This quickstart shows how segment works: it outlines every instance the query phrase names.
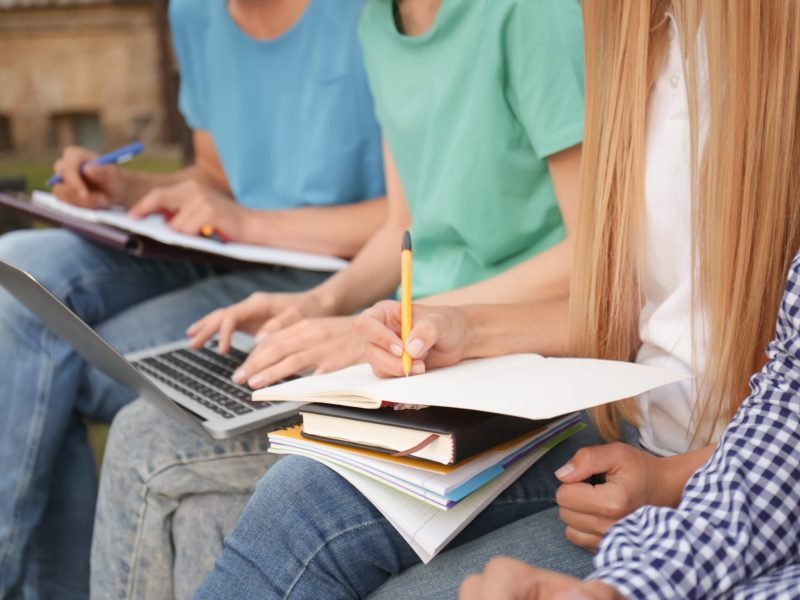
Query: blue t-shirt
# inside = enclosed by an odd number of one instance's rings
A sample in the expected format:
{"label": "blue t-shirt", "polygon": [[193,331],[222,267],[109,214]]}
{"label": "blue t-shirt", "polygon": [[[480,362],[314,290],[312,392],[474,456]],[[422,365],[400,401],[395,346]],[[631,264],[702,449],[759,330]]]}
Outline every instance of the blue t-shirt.
{"label": "blue t-shirt", "polygon": [[256,40],[245,34],[231,18],[224,0],[170,0],[169,15],[173,39],[181,74],[179,107],[191,128],[210,133],[236,201],[251,209],[284,209],[355,202],[384,195],[384,184],[379,131],[364,69],[356,28],[363,0],[311,0],[304,14],[287,32],[273,40]]}

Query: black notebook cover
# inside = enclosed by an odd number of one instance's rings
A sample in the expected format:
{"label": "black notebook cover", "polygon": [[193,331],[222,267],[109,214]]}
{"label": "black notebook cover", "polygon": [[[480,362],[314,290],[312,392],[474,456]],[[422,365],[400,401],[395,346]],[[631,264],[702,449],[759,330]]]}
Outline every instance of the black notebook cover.
{"label": "black notebook cover", "polygon": [[[452,435],[454,442],[452,462],[457,463],[494,447],[541,428],[554,420],[532,420],[492,413],[440,407],[431,407],[418,410],[395,410],[391,407],[376,409],[362,409],[329,404],[313,403],[302,407],[299,413],[312,413],[327,416],[411,429],[437,434]],[[302,433],[304,437],[345,445],[364,448],[364,445]],[[393,452],[382,448],[368,447],[368,449],[390,454]]]}

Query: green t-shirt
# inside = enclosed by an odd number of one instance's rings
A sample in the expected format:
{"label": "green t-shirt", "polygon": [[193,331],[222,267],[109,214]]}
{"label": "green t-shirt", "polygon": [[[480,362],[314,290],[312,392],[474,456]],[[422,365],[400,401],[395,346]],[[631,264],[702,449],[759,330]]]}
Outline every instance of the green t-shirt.
{"label": "green t-shirt", "polygon": [[411,212],[414,255],[413,290],[417,298],[472,284],[504,271],[564,239],[564,227],[547,168],[546,157],[583,141],[583,45],[580,9],[577,0],[443,0],[434,25],[422,36],[410,37],[398,32],[393,15],[393,0],[367,0],[359,26],[369,81],[376,103],[376,113],[397,168]]}

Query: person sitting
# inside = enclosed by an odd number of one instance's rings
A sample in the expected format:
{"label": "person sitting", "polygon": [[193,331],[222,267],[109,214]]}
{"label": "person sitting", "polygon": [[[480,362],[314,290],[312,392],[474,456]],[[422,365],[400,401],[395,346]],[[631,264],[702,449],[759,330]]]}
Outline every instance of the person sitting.
{"label": "person sitting", "polygon": [[[594,559],[595,568],[584,583],[556,573],[539,570],[507,557],[494,558],[482,574],[470,576],[461,586],[460,600],[511,600],[522,597],[531,600],[607,600],[665,598],[697,599],[730,598],[796,598],[800,592],[800,457],[800,265],[800,253],[791,267],[778,317],[775,337],[768,347],[766,365],[750,379],[750,394],[724,432],[709,462],[690,477],[677,508],[652,506],[642,507],[617,523],[606,533]],[[574,483],[591,472],[588,455],[574,461],[574,469],[565,480]]]}
{"label": "person sitting", "polygon": [[[341,476],[321,463],[294,455],[281,460],[264,476],[225,544],[214,570],[199,589],[197,598],[214,598],[226,593],[243,597],[430,598],[453,597],[465,574],[480,569],[491,556],[505,553],[533,565],[581,577],[592,571],[592,554],[609,528],[641,506],[676,507],[689,477],[712,456],[723,431],[745,398],[749,375],[764,366],[763,349],[772,337],[783,283],[800,244],[800,179],[794,176],[800,153],[796,126],[800,117],[800,5],[794,3],[616,0],[583,3],[586,44],[586,130],[583,153],[581,199],[569,296],[550,303],[487,303],[462,306],[416,305],[406,349],[423,371],[474,358],[524,352],[634,361],[686,374],[687,379],[593,411],[593,425],[609,444],[586,443],[589,436],[575,437],[554,448],[495,499],[428,565],[419,565],[419,557],[380,511]],[[388,300],[362,313],[355,327],[369,345],[367,358],[378,375],[403,376],[399,305]],[[638,426],[638,439],[625,439],[624,422]],[[588,475],[605,477],[594,485],[584,481]],[[525,0],[506,3],[521,12]]]}
{"label": "person sitting", "polygon": [[[234,328],[256,334],[261,341],[234,378],[259,388],[295,372],[323,371],[363,361],[364,342],[352,332],[353,312],[393,294],[400,280],[399,250],[403,233],[410,225],[415,250],[414,293],[425,304],[540,300],[542,328],[552,320],[547,303],[568,293],[583,130],[582,41],[579,4],[571,1],[477,2],[470,0],[402,0],[396,13],[390,0],[366,2],[359,25],[367,72],[384,138],[388,219],[349,266],[312,290],[291,296],[262,293],[208,315],[188,330],[196,346],[215,334],[226,345]],[[93,588],[116,597],[165,597],[173,592],[165,582],[173,581],[181,596],[193,592],[212,567],[227,533],[273,457],[267,454],[264,431],[215,444],[169,421],[141,401],[122,410],[111,431],[99,497],[93,560]]]}
{"label": "person sitting", "polygon": [[[180,108],[193,131],[195,158],[191,167],[162,176],[86,163],[95,156],[82,148],[68,148],[54,168],[64,181],[53,189],[62,200],[87,207],[125,206],[136,216],[166,208],[176,213],[169,224],[182,233],[195,234],[202,225],[213,225],[234,241],[352,257],[386,218],[380,136],[355,31],[361,0],[295,0],[269,3],[172,0],[169,15],[181,75]],[[109,422],[120,408],[134,399],[133,392],[100,374],[0,288],[0,394],[4,411],[0,432],[0,598],[82,598],[88,596],[90,548],[98,483],[95,462],[86,437],[85,420]],[[182,338],[187,325],[213,309],[243,299],[255,290],[294,292],[315,286],[328,277],[327,273],[271,266],[232,268],[200,263],[140,259],[97,245],[63,230],[34,230],[7,234],[0,239],[0,259],[30,272],[119,351],[126,353]]]}

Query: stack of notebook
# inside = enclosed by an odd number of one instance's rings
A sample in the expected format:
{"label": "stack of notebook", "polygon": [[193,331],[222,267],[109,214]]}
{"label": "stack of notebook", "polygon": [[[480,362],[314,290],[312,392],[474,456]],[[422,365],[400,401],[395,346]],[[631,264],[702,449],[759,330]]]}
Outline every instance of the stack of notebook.
{"label": "stack of notebook", "polygon": [[[468,410],[430,407],[417,410],[395,410],[392,406],[373,410],[324,404],[310,404],[301,409],[302,425],[270,433],[270,452],[304,456],[328,465],[353,483],[367,496],[379,494],[380,500],[371,499],[426,562],[432,558],[492,500],[548,450],[583,427],[577,414],[544,421],[538,421]],[[420,518],[431,528],[428,541],[414,540]]]}
{"label": "stack of notebook", "polygon": [[[393,525],[426,564],[498,496],[549,450],[584,427],[576,411],[636,394],[684,378],[666,371],[629,363],[579,359],[555,359],[532,355],[516,355],[468,362],[415,377],[391,379],[376,379],[366,364],[325,375],[303,378],[254,392],[254,400],[311,402],[300,406],[302,425],[270,434],[270,452],[304,456],[327,465],[356,487]],[[422,409],[408,408],[409,401]]]}

